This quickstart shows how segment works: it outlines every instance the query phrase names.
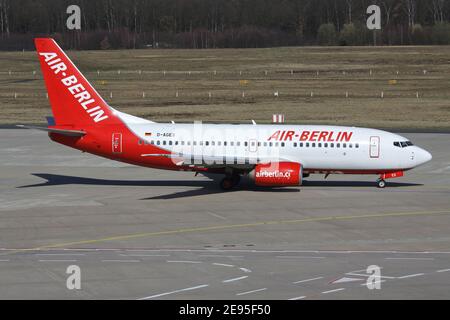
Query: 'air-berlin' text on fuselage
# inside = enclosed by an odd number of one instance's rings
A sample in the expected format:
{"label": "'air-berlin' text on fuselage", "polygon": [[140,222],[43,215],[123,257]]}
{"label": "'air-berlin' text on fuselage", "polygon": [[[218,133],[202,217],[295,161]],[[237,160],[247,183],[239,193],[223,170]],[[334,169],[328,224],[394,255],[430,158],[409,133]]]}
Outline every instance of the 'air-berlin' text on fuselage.
{"label": "'air-berlin' text on fuselage", "polygon": [[346,142],[350,141],[353,134],[353,132],[339,131],[338,132],[332,131],[304,131],[280,130],[276,130],[268,139],[268,141],[274,140],[277,141],[295,141],[328,142]]}
{"label": "'air-berlin' text on fuselage", "polygon": [[61,74],[62,77],[61,82],[67,87],[69,91],[72,95],[80,104],[93,120],[97,123],[108,118],[108,117],[102,109],[88,91],[84,88],[83,84],[79,83],[77,78],[73,75],[66,75],[67,67],[65,63],[58,57],[56,53],[51,52],[47,53],[38,53],[44,57],[45,61],[55,75]]}

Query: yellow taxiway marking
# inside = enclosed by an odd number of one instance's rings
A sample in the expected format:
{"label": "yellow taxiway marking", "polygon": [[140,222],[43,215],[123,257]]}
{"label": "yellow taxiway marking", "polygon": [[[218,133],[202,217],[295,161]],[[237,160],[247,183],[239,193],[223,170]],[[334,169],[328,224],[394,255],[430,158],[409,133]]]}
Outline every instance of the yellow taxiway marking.
{"label": "yellow taxiway marking", "polygon": [[116,236],[70,242],[51,244],[33,248],[20,249],[14,250],[1,254],[2,255],[27,251],[34,251],[55,248],[62,248],[79,245],[103,242],[134,239],[138,238],[155,236],[181,234],[186,233],[201,232],[219,230],[252,227],[270,225],[293,224],[337,220],[348,220],[374,218],[396,217],[409,216],[420,216],[444,214],[450,214],[450,210],[444,210],[442,211],[428,211],[406,212],[393,212],[370,214],[361,215],[335,216],[317,217],[288,220],[283,220],[265,221],[250,223],[211,226],[179,229],[163,231],[140,233]]}

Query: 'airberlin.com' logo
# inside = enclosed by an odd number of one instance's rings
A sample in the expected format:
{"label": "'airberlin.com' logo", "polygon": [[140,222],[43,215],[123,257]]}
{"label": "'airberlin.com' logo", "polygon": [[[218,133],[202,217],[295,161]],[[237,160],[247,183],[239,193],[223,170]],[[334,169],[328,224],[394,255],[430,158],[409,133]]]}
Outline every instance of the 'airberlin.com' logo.
{"label": "'airberlin.com' logo", "polygon": [[289,171],[284,172],[276,171],[269,171],[266,170],[262,171],[257,171],[256,173],[256,177],[259,178],[290,178],[291,176],[291,172]]}

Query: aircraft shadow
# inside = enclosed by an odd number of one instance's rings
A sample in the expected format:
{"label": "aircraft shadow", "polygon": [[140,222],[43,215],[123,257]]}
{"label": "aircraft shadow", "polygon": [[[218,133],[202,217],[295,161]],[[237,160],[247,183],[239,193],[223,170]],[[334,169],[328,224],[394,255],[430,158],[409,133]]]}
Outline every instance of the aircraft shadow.
{"label": "aircraft shadow", "polygon": [[42,173],[34,173],[31,175],[47,180],[41,183],[21,186],[16,188],[26,188],[50,186],[69,185],[85,185],[108,186],[126,186],[171,187],[197,187],[197,189],[179,192],[140,199],[142,200],[174,199],[176,198],[191,197],[211,194],[237,192],[247,190],[262,192],[300,192],[299,188],[267,188],[248,185],[245,181],[238,187],[230,191],[224,191],[219,187],[217,178],[208,177],[212,180],[124,180],[116,180],[92,178]]}
{"label": "aircraft shadow", "polygon": [[[303,186],[322,187],[369,187],[376,188],[376,181],[329,181],[325,180],[321,181],[315,181],[303,180]],[[422,186],[423,184],[412,183],[408,183],[394,182],[386,181],[386,188],[399,187]]]}

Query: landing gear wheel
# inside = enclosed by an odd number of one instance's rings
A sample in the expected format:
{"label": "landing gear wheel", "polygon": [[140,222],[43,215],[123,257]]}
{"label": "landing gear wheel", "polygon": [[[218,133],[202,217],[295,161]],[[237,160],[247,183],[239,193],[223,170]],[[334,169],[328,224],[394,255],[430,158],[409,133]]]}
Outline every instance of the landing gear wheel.
{"label": "landing gear wheel", "polygon": [[221,189],[226,190],[231,190],[234,186],[233,179],[225,177],[221,180],[220,185]]}
{"label": "landing gear wheel", "polygon": [[233,184],[233,186],[235,186],[239,184],[240,180],[240,178],[241,178],[239,174],[235,175],[234,174],[232,178]]}
{"label": "landing gear wheel", "polygon": [[385,180],[381,179],[378,179],[377,182],[377,187],[380,188],[385,188],[386,184]]}
{"label": "landing gear wheel", "polygon": [[234,175],[223,178],[220,184],[221,189],[226,190],[230,190],[240,183],[240,176],[241,175],[237,174],[235,175]]}

